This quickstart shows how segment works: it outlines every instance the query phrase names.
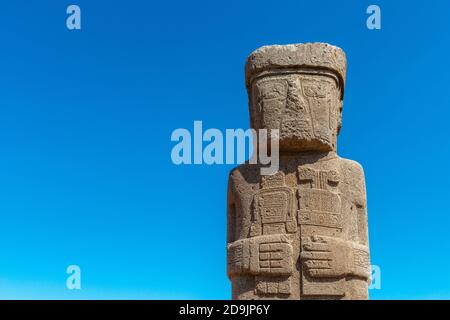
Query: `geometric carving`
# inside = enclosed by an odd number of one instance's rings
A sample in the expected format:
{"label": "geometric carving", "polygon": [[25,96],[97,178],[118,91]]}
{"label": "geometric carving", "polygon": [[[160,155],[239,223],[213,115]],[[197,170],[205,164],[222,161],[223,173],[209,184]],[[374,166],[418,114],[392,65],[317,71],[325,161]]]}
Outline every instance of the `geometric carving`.
{"label": "geometric carving", "polygon": [[276,234],[290,232],[295,232],[296,226],[294,215],[294,195],[292,190],[287,187],[275,187],[268,189],[262,189],[256,194],[254,199],[255,203],[255,214],[259,219],[263,229],[262,234]]}
{"label": "geometric carving", "polygon": [[298,167],[298,175],[300,184],[303,185],[308,184],[311,188],[320,189],[324,189],[324,190],[336,188],[340,181],[340,174],[335,170],[315,170],[309,167]]}
{"label": "geometric carving", "polygon": [[272,79],[268,79],[260,82],[255,88],[255,96],[259,98],[256,102],[256,108],[260,117],[258,120],[259,126],[272,129],[280,129],[280,118],[281,110],[283,110],[286,102],[288,87],[286,80]]}
{"label": "geometric carving", "polygon": [[356,273],[358,269],[361,269],[363,273],[367,272],[370,268],[370,260],[369,255],[366,249],[354,249],[353,252],[353,262],[355,270]]}
{"label": "geometric carving", "polygon": [[297,231],[297,226],[295,214],[295,206],[294,191],[289,187],[285,186],[285,175],[280,172],[272,176],[262,177],[261,182],[261,188],[255,194],[253,200],[253,219],[250,234],[251,237],[262,235],[294,233]]}
{"label": "geometric carving", "polygon": [[340,196],[330,190],[337,187],[339,183],[339,175],[336,170],[320,171],[309,168],[300,167],[298,170],[300,185],[298,192],[299,209],[298,214],[298,223],[301,225],[314,225],[342,229],[341,201]]}
{"label": "geometric carving", "polygon": [[257,294],[264,296],[277,295],[287,295],[291,294],[291,282],[290,278],[283,277],[273,278],[269,278],[262,276],[256,276],[256,290]]}
{"label": "geometric carving", "polygon": [[288,213],[291,202],[289,191],[285,190],[262,190],[255,198],[255,200],[257,211],[261,218],[261,223],[277,223],[286,222]]}
{"label": "geometric carving", "polygon": [[338,195],[326,190],[314,189],[302,189],[298,191],[299,200],[298,223],[302,225],[312,225],[328,227],[341,229],[342,227],[341,201]]}

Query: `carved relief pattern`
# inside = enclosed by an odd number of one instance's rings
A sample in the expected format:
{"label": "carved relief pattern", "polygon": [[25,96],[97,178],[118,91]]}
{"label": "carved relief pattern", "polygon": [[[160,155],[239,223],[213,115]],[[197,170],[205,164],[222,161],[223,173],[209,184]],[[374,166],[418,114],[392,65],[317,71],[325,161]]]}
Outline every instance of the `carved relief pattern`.
{"label": "carved relief pattern", "polygon": [[300,224],[322,226],[342,229],[341,201],[340,197],[335,191],[339,183],[339,174],[335,171],[318,171],[308,168],[299,168],[299,181],[300,185],[307,185],[307,188],[299,188],[298,193],[299,208],[298,219]]}

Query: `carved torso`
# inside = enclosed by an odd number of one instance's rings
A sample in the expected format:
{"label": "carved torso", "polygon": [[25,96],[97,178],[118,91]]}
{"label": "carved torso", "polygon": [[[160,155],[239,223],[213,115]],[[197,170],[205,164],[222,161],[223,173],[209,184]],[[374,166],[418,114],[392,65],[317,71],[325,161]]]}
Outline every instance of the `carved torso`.
{"label": "carved torso", "polygon": [[273,176],[259,176],[259,166],[245,165],[237,168],[230,173],[228,204],[228,271],[233,287],[233,297],[239,299],[277,298],[286,299],[305,299],[318,297],[338,299],[367,298],[367,271],[369,262],[367,244],[366,204],[364,178],[361,167],[355,162],[339,158],[333,153],[327,154],[308,154],[300,156],[281,156],[280,161],[280,170]]}

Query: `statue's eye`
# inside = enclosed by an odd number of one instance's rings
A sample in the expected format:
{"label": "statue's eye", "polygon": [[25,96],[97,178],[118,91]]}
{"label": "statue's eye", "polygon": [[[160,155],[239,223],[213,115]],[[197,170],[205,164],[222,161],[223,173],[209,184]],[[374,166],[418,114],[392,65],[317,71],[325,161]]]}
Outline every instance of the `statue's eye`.
{"label": "statue's eye", "polygon": [[316,85],[308,85],[304,87],[304,94],[309,97],[320,98],[325,98],[326,96],[325,92],[324,87],[319,84],[314,84]]}
{"label": "statue's eye", "polygon": [[286,96],[287,92],[287,83],[283,80],[275,80],[271,81],[268,81],[258,85],[257,89],[259,94],[260,99],[274,99],[283,98]]}

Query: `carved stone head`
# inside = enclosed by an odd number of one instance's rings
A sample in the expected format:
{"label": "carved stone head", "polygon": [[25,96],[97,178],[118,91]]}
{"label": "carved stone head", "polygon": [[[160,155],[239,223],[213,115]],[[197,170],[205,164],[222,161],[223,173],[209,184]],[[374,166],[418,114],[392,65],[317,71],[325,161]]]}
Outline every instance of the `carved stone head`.
{"label": "carved stone head", "polygon": [[287,151],[335,151],[337,138],[342,122],[342,107],[345,81],[346,63],[345,53],[339,48],[323,43],[310,43],[305,44],[265,46],[258,49],[249,56],[246,65],[246,83],[249,100],[249,106],[251,127],[255,129],[279,129],[279,142],[280,150]]}

